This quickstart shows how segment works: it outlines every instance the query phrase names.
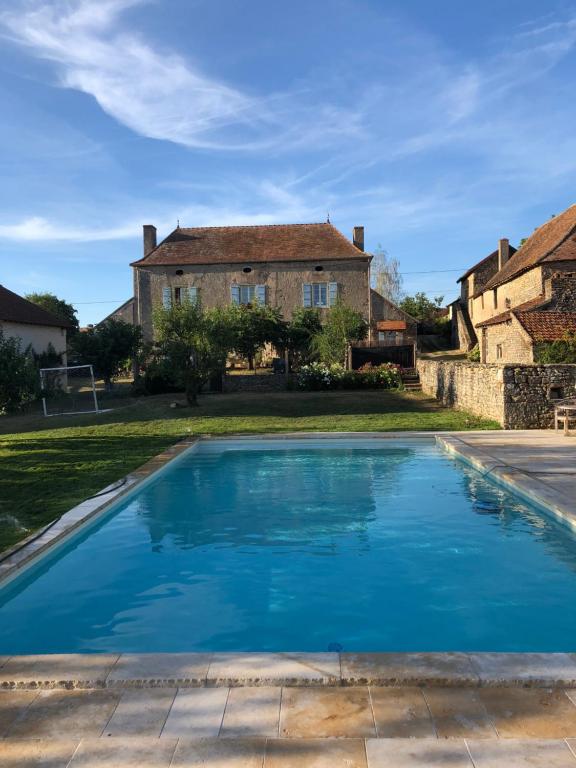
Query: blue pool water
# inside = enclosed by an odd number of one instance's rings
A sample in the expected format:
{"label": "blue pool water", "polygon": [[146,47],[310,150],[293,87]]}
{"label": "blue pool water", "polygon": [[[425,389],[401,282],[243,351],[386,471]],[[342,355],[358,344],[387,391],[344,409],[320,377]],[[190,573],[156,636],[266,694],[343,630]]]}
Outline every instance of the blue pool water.
{"label": "blue pool water", "polygon": [[444,453],[430,440],[355,442],[215,442],[188,453],[116,509],[0,590],[0,654],[63,652],[237,651],[412,650],[548,651],[573,650],[576,633],[576,539],[570,531]]}

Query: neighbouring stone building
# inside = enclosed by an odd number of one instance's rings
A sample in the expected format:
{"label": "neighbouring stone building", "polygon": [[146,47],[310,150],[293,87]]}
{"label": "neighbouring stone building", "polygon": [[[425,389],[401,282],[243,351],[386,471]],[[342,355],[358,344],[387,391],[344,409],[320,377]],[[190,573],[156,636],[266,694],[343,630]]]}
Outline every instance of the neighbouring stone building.
{"label": "neighbouring stone building", "polygon": [[370,287],[370,264],[373,257],[364,250],[364,227],[355,227],[351,242],[330,223],[177,228],[158,244],[155,226],[145,225],[143,229],[143,257],[132,263],[134,278],[134,296],[108,316],[140,324],[146,339],[153,338],[153,310],[156,305],[168,306],[188,299],[201,301],[208,308],[232,303],[245,304],[257,301],[279,308],[285,319],[289,319],[298,307],[315,307],[323,314],[339,300],[361,313],[369,323],[369,343],[376,345],[408,343],[415,338],[416,324],[413,319]]}
{"label": "neighbouring stone building", "polygon": [[70,327],[68,322],[56,316],[4,287],[0,285],[0,329],[5,337],[18,337],[22,350],[31,347],[36,354],[47,352],[50,346],[61,356],[62,365],[66,365],[67,331]]}
{"label": "neighbouring stone building", "polygon": [[508,239],[500,239],[497,250],[467,271],[459,280],[461,287],[461,297],[451,305],[453,340],[457,348],[469,350],[478,342],[483,363],[534,363],[538,344],[561,339],[567,331],[576,332],[576,204],[541,226],[517,250],[510,246]]}

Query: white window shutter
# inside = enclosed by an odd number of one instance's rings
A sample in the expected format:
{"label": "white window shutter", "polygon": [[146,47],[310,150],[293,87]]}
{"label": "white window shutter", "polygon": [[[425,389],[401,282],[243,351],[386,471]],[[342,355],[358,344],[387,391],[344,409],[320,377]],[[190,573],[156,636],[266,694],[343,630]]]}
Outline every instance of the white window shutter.
{"label": "white window shutter", "polygon": [[162,295],[163,305],[164,309],[170,309],[172,304],[172,293],[170,287],[163,287]]}
{"label": "white window shutter", "polygon": [[330,307],[334,306],[337,302],[338,298],[338,284],[335,282],[330,282],[328,285],[328,294],[329,292],[328,304]]}
{"label": "white window shutter", "polygon": [[303,307],[312,307],[312,285],[304,283],[303,286]]}
{"label": "white window shutter", "polygon": [[231,288],[231,297],[232,303],[237,304],[241,303],[240,302],[240,289],[238,285],[232,285]]}
{"label": "white window shutter", "polygon": [[257,285],[255,290],[256,298],[259,304],[264,305],[266,304],[266,285]]}
{"label": "white window shutter", "polygon": [[188,288],[188,298],[190,302],[191,303],[196,304],[198,300],[198,290],[196,286],[191,286],[189,287]]}

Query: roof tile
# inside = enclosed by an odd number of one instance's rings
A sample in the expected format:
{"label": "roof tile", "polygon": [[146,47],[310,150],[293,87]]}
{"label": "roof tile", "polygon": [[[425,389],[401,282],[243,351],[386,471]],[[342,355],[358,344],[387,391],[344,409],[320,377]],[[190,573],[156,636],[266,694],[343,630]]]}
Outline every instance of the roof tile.
{"label": "roof tile", "polygon": [[0,321],[18,323],[48,326],[63,328],[68,328],[72,326],[68,321],[57,316],[47,311],[35,304],[21,297],[15,293],[0,285]]}

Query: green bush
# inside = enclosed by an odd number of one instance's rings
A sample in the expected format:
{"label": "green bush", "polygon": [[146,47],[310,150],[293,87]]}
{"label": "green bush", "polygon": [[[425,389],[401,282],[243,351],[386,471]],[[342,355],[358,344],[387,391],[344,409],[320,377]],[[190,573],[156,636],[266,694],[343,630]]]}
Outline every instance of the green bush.
{"label": "green bush", "polygon": [[337,364],[328,365],[320,362],[314,362],[301,368],[296,379],[298,388],[310,391],[343,389],[347,390],[358,389],[402,389],[401,371],[400,367],[391,363],[375,366],[368,364],[355,371],[349,371]]}
{"label": "green bush", "polygon": [[0,329],[0,414],[15,412],[24,408],[35,400],[39,394],[39,384],[38,373],[31,348],[22,351],[19,339],[11,337],[5,337]]}
{"label": "green bush", "polygon": [[480,349],[477,343],[467,354],[467,359],[471,362],[480,362]]}
{"label": "green bush", "polygon": [[543,364],[576,364],[576,333],[566,332],[563,339],[552,342],[537,344],[535,351],[535,362]]}

